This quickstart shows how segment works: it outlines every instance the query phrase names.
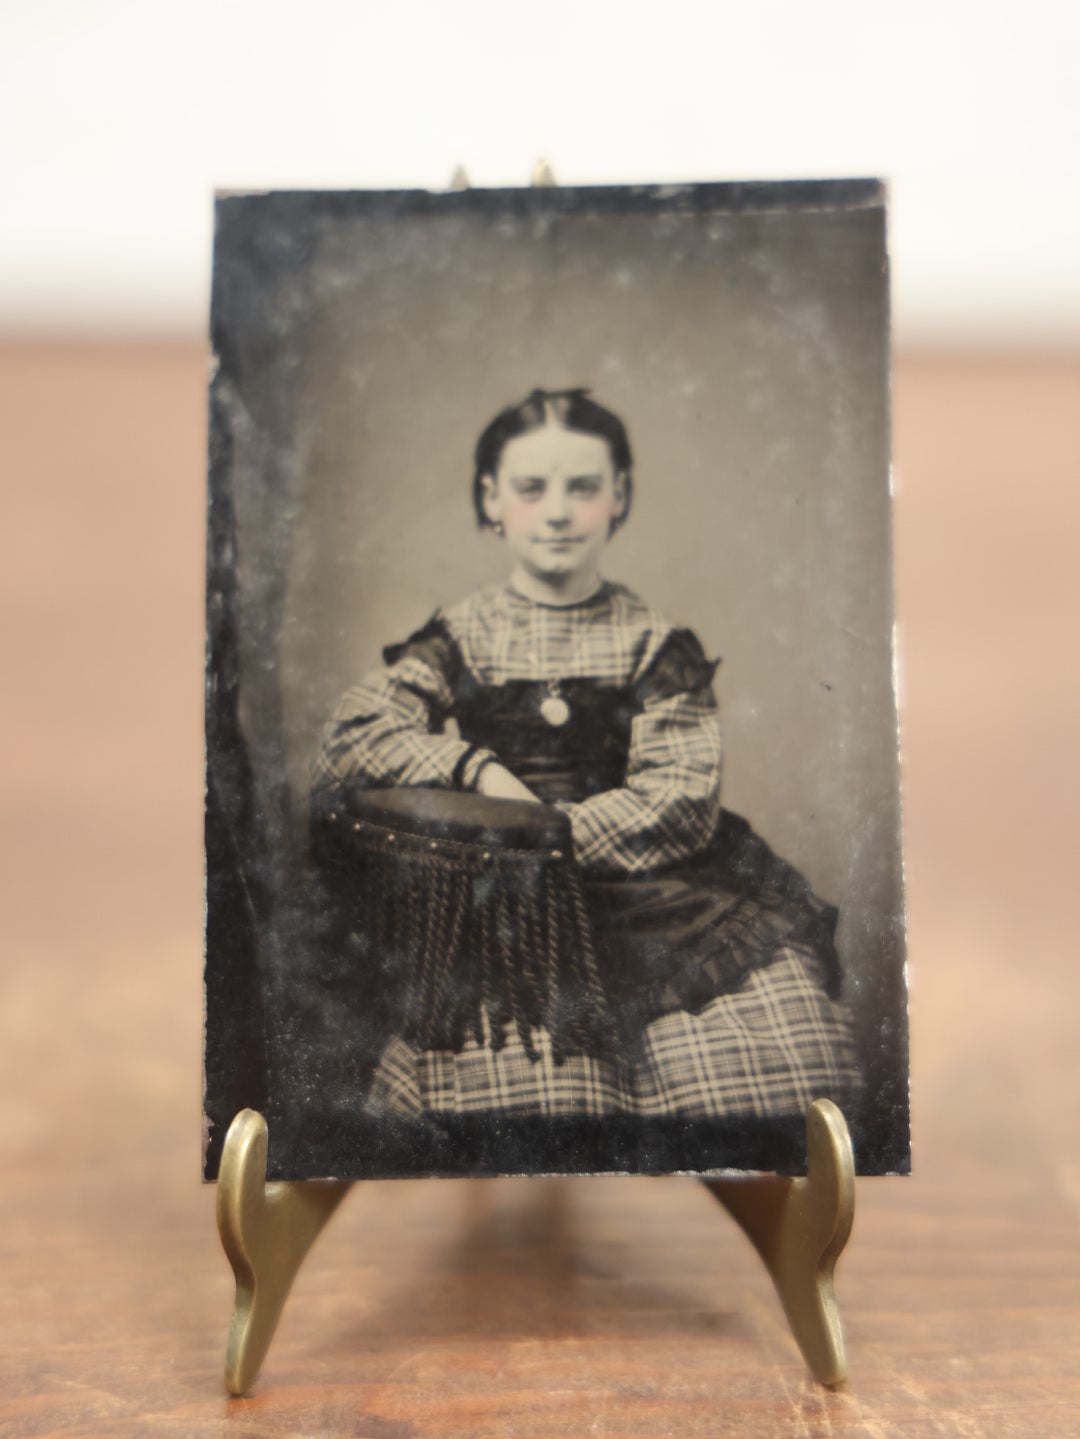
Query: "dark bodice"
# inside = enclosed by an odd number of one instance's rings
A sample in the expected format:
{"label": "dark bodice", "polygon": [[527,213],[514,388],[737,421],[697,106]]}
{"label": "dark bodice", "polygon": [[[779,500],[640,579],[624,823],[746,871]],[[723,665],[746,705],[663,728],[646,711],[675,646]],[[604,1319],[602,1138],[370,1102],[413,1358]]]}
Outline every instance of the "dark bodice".
{"label": "dark bodice", "polygon": [[606,685],[587,679],[571,679],[560,684],[559,693],[569,708],[569,719],[561,726],[552,725],[542,716],[541,705],[550,692],[546,684],[516,680],[502,685],[485,685],[462,667],[455,684],[455,714],[462,737],[474,745],[497,752],[501,761],[544,802],[577,801],[624,785],[633,719],[641,706],[632,688]]}

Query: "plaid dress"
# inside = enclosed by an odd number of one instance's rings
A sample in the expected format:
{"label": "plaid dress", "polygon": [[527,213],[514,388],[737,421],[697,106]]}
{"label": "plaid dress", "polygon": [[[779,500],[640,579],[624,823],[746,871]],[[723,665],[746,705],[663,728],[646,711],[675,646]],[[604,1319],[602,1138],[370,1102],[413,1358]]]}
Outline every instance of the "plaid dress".
{"label": "plaid dress", "polygon": [[616,1053],[554,1056],[547,1034],[471,1037],[458,1049],[430,1050],[389,1033],[369,1089],[369,1107],[403,1117],[489,1111],[556,1116],[622,1113],[729,1119],[797,1115],[817,1096],[849,1103],[855,1098],[857,1061],[846,1015],[837,998],[839,971],[832,939],[837,914],[744,823],[720,805],[721,744],[710,664],[690,631],[675,628],[623,586],[607,584],[576,606],[546,607],[502,586],[486,589],[439,613],[407,641],[384,651],[385,664],[346,694],[325,730],[312,777],[319,792],[351,785],[474,789],[484,765],[497,760],[569,818],[599,962],[619,1029]]}

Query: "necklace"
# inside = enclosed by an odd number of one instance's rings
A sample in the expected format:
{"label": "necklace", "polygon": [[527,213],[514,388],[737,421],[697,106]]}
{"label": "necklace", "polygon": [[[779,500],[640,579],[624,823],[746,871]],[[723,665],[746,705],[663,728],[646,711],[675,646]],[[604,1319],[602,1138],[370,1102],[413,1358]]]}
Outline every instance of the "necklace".
{"label": "necklace", "polygon": [[[539,703],[539,712],[545,723],[554,728],[563,728],[572,719],[572,708],[562,690],[563,678],[557,676],[546,682],[545,692]],[[570,655],[563,668],[564,672],[572,671],[581,653],[583,641],[587,634],[587,628],[582,626],[577,635]],[[542,674],[547,667],[541,661],[534,647],[530,654],[535,669]],[[545,631],[541,630],[538,638],[543,644]]]}

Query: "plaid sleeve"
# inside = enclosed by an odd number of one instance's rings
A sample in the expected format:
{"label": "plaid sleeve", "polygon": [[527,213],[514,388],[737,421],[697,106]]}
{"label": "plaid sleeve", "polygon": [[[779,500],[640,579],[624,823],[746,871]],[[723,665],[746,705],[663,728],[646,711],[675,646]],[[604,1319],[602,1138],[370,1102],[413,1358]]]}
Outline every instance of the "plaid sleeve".
{"label": "plaid sleeve", "polygon": [[311,769],[314,790],[355,782],[367,787],[398,786],[471,789],[483,765],[494,755],[442,732],[453,704],[452,671],[458,659],[450,641],[442,642],[436,619],[405,644],[386,651],[387,666],[372,672],[346,693],[322,734],[321,744]]}
{"label": "plaid sleeve", "polygon": [[633,722],[625,785],[580,802],[559,805],[571,818],[576,858],[583,867],[596,873],[642,873],[687,857],[701,849],[712,836],[720,811],[721,739],[715,698],[710,684],[713,671],[690,632],[676,631],[640,687],[640,710]]}

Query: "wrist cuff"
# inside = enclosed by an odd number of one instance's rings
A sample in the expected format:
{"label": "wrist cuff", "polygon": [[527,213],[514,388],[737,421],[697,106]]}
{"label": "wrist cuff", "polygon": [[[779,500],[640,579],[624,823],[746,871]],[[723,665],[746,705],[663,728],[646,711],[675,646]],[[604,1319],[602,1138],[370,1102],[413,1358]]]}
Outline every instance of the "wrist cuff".
{"label": "wrist cuff", "polygon": [[454,776],[454,787],[467,791],[475,791],[481,772],[486,765],[495,761],[496,757],[492,752],[473,745],[464,752],[455,769]]}

